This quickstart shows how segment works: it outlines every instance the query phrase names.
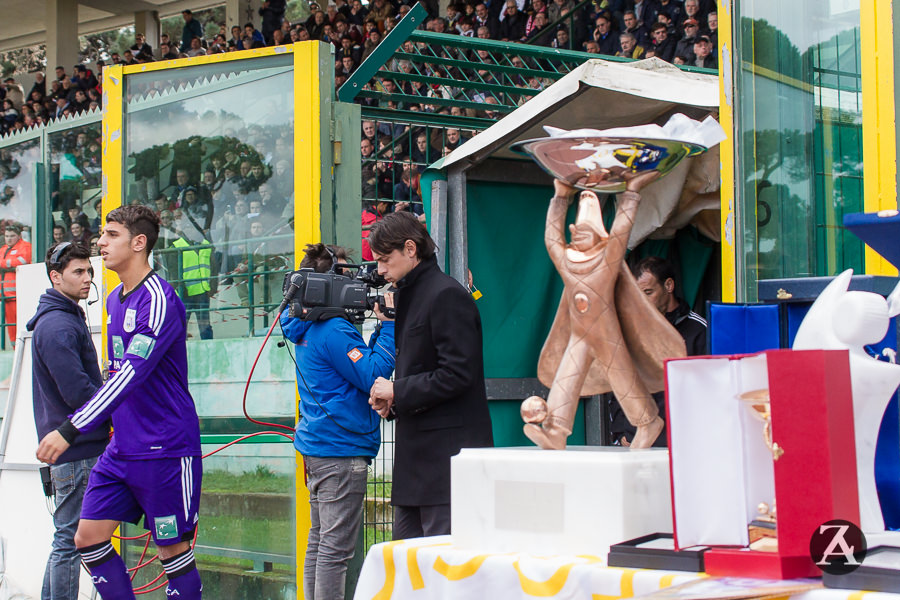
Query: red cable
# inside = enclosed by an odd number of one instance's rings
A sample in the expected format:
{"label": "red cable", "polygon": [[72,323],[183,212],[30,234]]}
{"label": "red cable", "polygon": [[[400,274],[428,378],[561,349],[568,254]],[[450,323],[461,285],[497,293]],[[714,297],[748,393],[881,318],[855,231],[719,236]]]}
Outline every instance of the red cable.
{"label": "red cable", "polygon": [[293,436],[281,432],[273,431],[260,431],[240,437],[200,457],[204,459],[217,453],[235,444],[252,437],[265,434],[276,435],[284,437],[293,442]]}
{"label": "red cable", "polygon": [[150,541],[150,537],[148,536],[143,550],[140,557],[138,561],[138,565],[127,570],[132,572],[131,576],[131,580],[133,583],[134,578],[137,574],[137,571],[144,566],[142,563],[145,557],[149,547]]}
{"label": "red cable", "polygon": [[263,350],[275,326],[279,323],[280,315],[277,315],[269,329],[253,363],[243,392],[242,407],[245,418],[255,424],[282,429],[294,432],[294,428],[289,426],[261,421],[254,419],[248,414],[246,405],[249,386],[252,378],[253,373]]}

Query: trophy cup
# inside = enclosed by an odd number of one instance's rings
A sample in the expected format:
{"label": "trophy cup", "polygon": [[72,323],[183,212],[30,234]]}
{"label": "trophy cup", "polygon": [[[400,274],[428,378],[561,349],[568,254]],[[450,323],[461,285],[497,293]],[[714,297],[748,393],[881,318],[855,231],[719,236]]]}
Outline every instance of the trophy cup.
{"label": "trophy cup", "polygon": [[586,129],[567,131],[545,126],[550,137],[519,141],[511,146],[514,151],[531,156],[549,174],[575,188],[605,193],[619,193],[625,191],[628,180],[643,173],[656,172],[662,177],[673,169],[685,158],[698,155],[720,142],[726,136],[719,125],[711,116],[701,123],[679,113],[672,116],[664,126],[648,125],[610,129],[601,131]]}
{"label": "trophy cup", "polygon": [[513,150],[531,155],[542,168],[555,178],[559,179],[576,188],[606,193],[617,193],[625,191],[628,177],[655,170],[662,176],[668,173],[685,158],[702,153],[706,148],[698,144],[680,141],[618,136],[602,136],[580,135],[576,132],[569,132],[577,135],[569,135],[520,141],[512,146]]}
{"label": "trophy cup", "polygon": [[752,409],[752,414],[764,423],[763,434],[766,445],[772,454],[774,460],[778,460],[784,453],[784,449],[780,447],[778,443],[772,440],[771,427],[771,415],[769,389],[760,389],[742,393],[737,398]]}

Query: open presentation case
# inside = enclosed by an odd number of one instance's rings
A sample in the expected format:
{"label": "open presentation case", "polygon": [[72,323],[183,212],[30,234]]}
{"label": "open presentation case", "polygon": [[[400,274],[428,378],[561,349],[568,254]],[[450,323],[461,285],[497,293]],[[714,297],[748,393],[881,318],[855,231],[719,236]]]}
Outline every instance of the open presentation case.
{"label": "open presentation case", "polygon": [[[666,364],[668,428],[675,542],[676,549],[710,546],[703,559],[709,575],[746,576],[780,579],[821,575],[810,556],[810,538],[821,524],[837,518],[859,523],[852,403],[848,355],[846,351],[805,350],[773,350],[751,355],[696,357],[669,360]],[[777,548],[751,551],[749,528],[762,502],[776,507]],[[749,394],[752,398],[768,397],[771,429],[769,440],[784,452],[776,459],[765,438],[761,406],[739,399]]]}

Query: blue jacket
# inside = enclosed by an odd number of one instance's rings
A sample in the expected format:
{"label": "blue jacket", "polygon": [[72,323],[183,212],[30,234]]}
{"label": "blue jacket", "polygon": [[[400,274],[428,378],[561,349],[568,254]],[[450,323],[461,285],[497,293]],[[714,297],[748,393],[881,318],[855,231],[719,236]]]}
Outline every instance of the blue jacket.
{"label": "blue jacket", "polygon": [[[38,439],[62,425],[73,413],[90,399],[102,384],[97,355],[81,307],[54,289],[48,289],[40,298],[36,313],[27,324],[26,329],[33,332],[32,349],[33,406]],[[72,446],[57,459],[58,464],[99,456],[105,450],[109,437],[109,422],[77,438]]]}
{"label": "blue jacket", "polygon": [[370,387],[378,377],[390,378],[395,363],[394,322],[383,322],[372,335],[368,347],[356,328],[342,317],[314,322],[289,317],[286,309],[281,316],[281,324],[286,338],[296,344],[297,376],[301,418],[297,425],[294,446],[302,455],[318,457],[375,457],[380,447],[380,418],[368,403]]}

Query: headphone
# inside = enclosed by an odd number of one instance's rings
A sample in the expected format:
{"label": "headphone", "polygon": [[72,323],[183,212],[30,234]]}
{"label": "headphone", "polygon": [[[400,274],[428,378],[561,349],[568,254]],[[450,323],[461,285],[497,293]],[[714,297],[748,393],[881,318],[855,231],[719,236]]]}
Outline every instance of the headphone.
{"label": "headphone", "polygon": [[101,295],[98,286],[94,282],[92,279],[91,284],[92,288],[96,291],[97,295],[96,299],[91,300],[87,300],[87,305],[90,306],[100,301],[101,297]]}

